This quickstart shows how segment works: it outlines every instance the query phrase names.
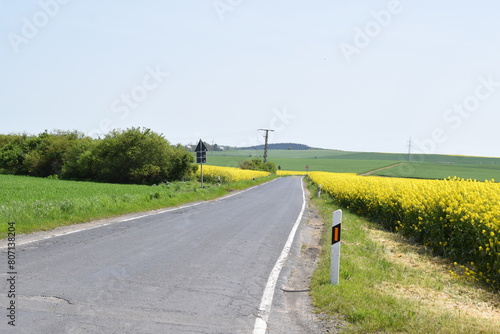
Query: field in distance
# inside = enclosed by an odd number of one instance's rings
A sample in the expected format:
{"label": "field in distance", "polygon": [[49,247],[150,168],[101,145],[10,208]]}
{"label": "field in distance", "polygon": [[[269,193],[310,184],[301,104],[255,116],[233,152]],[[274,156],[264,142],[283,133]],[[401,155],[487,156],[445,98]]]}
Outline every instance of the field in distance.
{"label": "field in distance", "polygon": [[[361,174],[373,171],[372,175],[415,178],[440,179],[456,176],[467,179],[488,180],[492,179],[500,180],[500,158],[447,155],[415,154],[411,155],[412,162],[408,163],[408,154],[365,152],[353,152],[334,150],[309,149],[311,150],[268,150],[268,161],[272,161],[285,170],[305,171],[307,165],[311,171],[348,172]],[[207,155],[207,165],[237,167],[240,162],[254,158],[263,158],[263,150],[233,150],[229,151],[210,151]]]}
{"label": "field in distance", "polygon": [[[309,166],[310,171],[348,172],[351,173],[362,173],[389,166],[398,163],[397,158],[393,157],[396,160],[358,159],[353,159],[341,158],[345,155],[338,153],[342,151],[322,150],[268,150],[268,161],[273,162],[283,170],[302,171],[306,171],[306,166]],[[208,152],[207,159],[207,164],[220,166],[237,167],[241,161],[257,158],[263,159],[263,152],[254,150],[234,150],[230,151]],[[337,160],[336,155],[340,156]]]}
{"label": "field in distance", "polygon": [[465,179],[474,179],[481,181],[494,179],[498,183],[500,180],[500,165],[486,165],[464,164],[451,164],[453,165],[434,163],[426,163],[406,162],[395,166],[374,172],[372,175],[394,177],[404,177],[428,179],[442,179],[455,176]]}

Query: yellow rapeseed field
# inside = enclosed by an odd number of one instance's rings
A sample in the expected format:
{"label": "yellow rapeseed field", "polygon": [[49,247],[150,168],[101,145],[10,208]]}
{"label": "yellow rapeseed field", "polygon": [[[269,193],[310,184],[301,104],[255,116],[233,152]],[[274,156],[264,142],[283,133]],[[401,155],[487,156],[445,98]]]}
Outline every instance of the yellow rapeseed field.
{"label": "yellow rapeseed field", "polygon": [[[204,180],[208,182],[218,182],[218,177],[220,177],[221,181],[225,183],[234,181],[247,180],[249,179],[265,177],[271,175],[267,172],[250,170],[244,170],[239,168],[227,167],[223,167],[207,165],[203,165],[203,170]],[[198,166],[198,173],[200,173],[200,169]]]}
{"label": "yellow rapeseed field", "polygon": [[278,170],[276,174],[279,176],[299,175],[306,175],[309,173],[305,171],[290,171]]}
{"label": "yellow rapeseed field", "polygon": [[424,180],[362,176],[351,174],[320,172],[310,172],[309,176],[316,184],[320,184],[323,190],[329,193],[338,203],[359,214],[366,216],[392,230],[398,231],[404,235],[431,248],[435,253],[445,256],[456,262],[456,273],[473,280],[481,280],[496,289],[500,289],[500,184],[492,182],[480,182],[455,178],[443,180]]}

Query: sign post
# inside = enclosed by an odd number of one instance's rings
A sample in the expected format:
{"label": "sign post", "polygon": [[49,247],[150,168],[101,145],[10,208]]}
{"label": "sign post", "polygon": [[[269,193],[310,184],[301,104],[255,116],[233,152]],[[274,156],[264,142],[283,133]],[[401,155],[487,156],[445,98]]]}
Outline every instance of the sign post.
{"label": "sign post", "polygon": [[208,150],[206,146],[201,139],[200,139],[195,150],[196,154],[197,163],[201,164],[200,165],[200,169],[201,177],[200,176],[201,182],[201,188],[203,188],[203,163],[206,163],[206,153]]}
{"label": "sign post", "polygon": [[341,232],[342,210],[337,210],[333,213],[332,232],[331,257],[330,280],[331,285],[339,285],[340,259],[340,240]]}

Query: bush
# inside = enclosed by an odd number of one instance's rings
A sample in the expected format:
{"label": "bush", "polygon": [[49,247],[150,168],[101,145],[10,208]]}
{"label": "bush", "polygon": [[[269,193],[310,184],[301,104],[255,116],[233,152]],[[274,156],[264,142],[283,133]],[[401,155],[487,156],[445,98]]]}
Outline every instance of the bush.
{"label": "bush", "polygon": [[277,170],[276,164],[272,162],[264,162],[260,159],[256,158],[258,159],[247,160],[240,163],[239,166],[241,169],[252,170],[264,171],[268,172],[272,174],[276,174]]}
{"label": "bush", "polygon": [[0,167],[5,174],[18,174],[23,171],[24,157],[25,153],[22,147],[22,144],[14,141],[11,141],[3,146],[0,150]]}
{"label": "bush", "polygon": [[189,160],[182,155],[185,151],[172,147],[167,140],[160,135],[148,129],[131,128],[124,131],[115,130],[110,133],[101,141],[97,145],[94,151],[94,169],[97,180],[106,182],[119,183],[151,184],[176,180],[182,177],[188,171],[193,160]]}
{"label": "bush", "polygon": [[57,131],[52,133],[44,132],[37,136],[19,135],[0,135],[0,172],[7,174],[27,175],[45,177],[51,175],[56,175],[65,179],[97,181],[115,183],[125,183],[150,184],[184,179],[192,177],[196,170],[193,156],[180,145],[174,147],[162,136],[148,129],[133,128],[125,130],[113,130],[102,139],[95,140],[75,131],[73,132]]}
{"label": "bush", "polygon": [[58,131],[51,133],[45,131],[37,136],[19,135],[2,135],[0,139],[0,167],[5,173],[27,175],[44,177],[56,174],[60,174],[64,163],[64,153],[71,148],[83,135],[77,132],[72,132]]}
{"label": "bush", "polygon": [[93,167],[95,161],[94,150],[98,142],[87,137],[76,142],[70,149],[65,152],[64,157],[65,162],[62,168],[61,175],[63,179],[84,180],[95,180],[95,173]]}

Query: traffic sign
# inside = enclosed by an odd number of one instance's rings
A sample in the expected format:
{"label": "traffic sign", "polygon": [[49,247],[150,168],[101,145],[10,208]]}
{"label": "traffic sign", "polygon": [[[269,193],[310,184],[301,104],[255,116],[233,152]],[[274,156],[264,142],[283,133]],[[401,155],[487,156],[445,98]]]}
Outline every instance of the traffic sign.
{"label": "traffic sign", "polygon": [[195,152],[204,152],[208,151],[207,147],[206,146],[201,139],[200,139],[195,150]]}
{"label": "traffic sign", "polygon": [[201,164],[202,163],[206,163],[206,152],[196,152],[196,155],[197,163]]}
{"label": "traffic sign", "polygon": [[196,162],[201,165],[200,166],[200,176],[201,186],[203,189],[203,163],[206,163],[206,153],[208,150],[206,146],[201,139],[200,139],[195,150],[196,154]]}

